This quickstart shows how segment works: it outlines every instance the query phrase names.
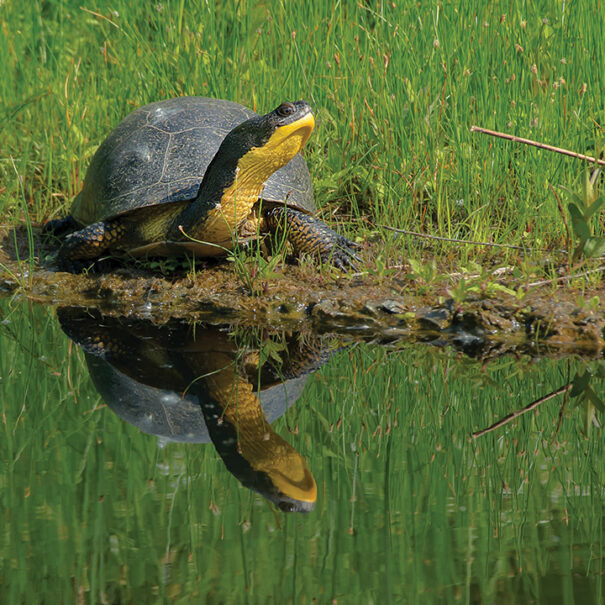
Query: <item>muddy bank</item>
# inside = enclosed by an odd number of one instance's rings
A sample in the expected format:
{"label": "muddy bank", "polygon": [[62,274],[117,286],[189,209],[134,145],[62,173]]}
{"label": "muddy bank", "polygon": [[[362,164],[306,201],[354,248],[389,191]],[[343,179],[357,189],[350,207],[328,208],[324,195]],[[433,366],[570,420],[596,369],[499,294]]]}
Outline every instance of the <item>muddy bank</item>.
{"label": "muddy bank", "polygon": [[[169,277],[156,276],[150,271],[122,265],[105,274],[73,275],[54,271],[51,262],[20,263],[11,257],[10,238],[5,237],[0,260],[0,294],[41,304],[98,307],[105,315],[150,317],[160,324],[172,317],[215,322],[236,322],[249,325],[268,324],[277,328],[334,332],[376,341],[402,340],[450,343],[469,352],[523,350],[538,353],[579,353],[585,355],[600,355],[605,342],[605,315],[603,308],[605,289],[582,293],[583,300],[594,299],[579,307],[577,293],[568,287],[554,290],[551,286],[537,288],[520,298],[500,292],[493,296],[470,295],[456,303],[447,296],[447,284],[437,282],[421,295],[405,264],[385,277],[378,274],[341,275],[336,272],[318,271],[309,266],[285,265],[269,278],[244,279],[227,261]],[[24,247],[19,257],[26,258]]]}

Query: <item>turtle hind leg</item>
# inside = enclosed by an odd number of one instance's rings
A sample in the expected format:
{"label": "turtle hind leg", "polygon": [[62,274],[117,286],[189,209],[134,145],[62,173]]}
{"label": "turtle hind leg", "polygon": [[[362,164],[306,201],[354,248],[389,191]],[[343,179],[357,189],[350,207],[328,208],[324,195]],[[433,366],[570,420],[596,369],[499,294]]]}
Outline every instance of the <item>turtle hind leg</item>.
{"label": "turtle hind leg", "polygon": [[48,236],[53,236],[57,237],[64,236],[77,230],[81,227],[71,215],[69,215],[61,219],[54,219],[47,222],[42,228],[43,235]]}
{"label": "turtle hind leg", "polygon": [[266,219],[269,231],[275,232],[286,227],[288,241],[292,244],[296,253],[304,252],[320,258],[322,262],[329,263],[344,271],[357,268],[355,263],[361,260],[354,254],[353,250],[357,245],[331,229],[321,221],[300,211],[285,207],[277,207],[267,212]]}
{"label": "turtle hind leg", "polygon": [[96,222],[68,235],[59,251],[58,264],[60,269],[74,273],[80,272],[91,265],[104,253],[111,249],[118,248],[121,242],[129,234],[126,222],[116,219]]}

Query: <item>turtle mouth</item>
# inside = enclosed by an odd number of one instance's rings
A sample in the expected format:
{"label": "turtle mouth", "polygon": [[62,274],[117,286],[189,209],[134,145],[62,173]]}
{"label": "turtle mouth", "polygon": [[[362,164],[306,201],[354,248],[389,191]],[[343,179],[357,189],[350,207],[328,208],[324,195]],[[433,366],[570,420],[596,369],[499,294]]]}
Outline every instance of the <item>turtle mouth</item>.
{"label": "turtle mouth", "polygon": [[315,125],[315,120],[312,112],[309,108],[303,115],[285,124],[278,127],[270,139],[271,146],[277,147],[287,142],[298,144],[298,152],[302,149],[311,135]]}

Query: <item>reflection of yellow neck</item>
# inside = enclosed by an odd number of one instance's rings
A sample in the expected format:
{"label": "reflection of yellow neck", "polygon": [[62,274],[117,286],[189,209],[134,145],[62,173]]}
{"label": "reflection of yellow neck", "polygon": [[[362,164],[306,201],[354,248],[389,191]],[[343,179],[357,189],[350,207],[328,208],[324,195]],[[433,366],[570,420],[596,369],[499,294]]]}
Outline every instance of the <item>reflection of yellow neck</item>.
{"label": "reflection of yellow neck", "polygon": [[293,447],[274,432],[265,417],[258,398],[253,391],[253,386],[238,373],[234,365],[230,364],[227,356],[215,355],[211,365],[226,368],[205,378],[212,397],[224,406],[224,420],[236,427],[241,454],[255,470],[266,473],[280,492],[287,497],[304,502],[315,502],[317,494],[316,483],[304,459]]}

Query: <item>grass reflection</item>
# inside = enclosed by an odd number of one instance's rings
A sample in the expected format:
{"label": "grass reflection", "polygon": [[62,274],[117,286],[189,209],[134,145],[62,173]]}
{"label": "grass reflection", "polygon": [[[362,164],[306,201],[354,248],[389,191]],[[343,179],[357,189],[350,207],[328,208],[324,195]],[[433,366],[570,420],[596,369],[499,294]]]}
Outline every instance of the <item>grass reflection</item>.
{"label": "grass reflection", "polygon": [[[0,381],[2,405],[0,497],[4,521],[0,541],[0,592],[3,602],[200,602],[320,602],[525,603],[603,603],[603,435],[597,426],[587,433],[583,407],[567,406],[559,429],[560,397],[475,440],[472,433],[558,388],[586,362],[503,358],[485,365],[450,352],[417,347],[395,351],[360,344],[339,352],[309,381],[298,403],[272,425],[306,458],[318,485],[316,510],[303,518],[275,514],[261,497],[240,487],[212,448],[174,442],[158,449],[156,440],[122,421],[105,407],[86,374],[83,356],[61,332],[51,310],[24,306],[11,309],[2,302]],[[597,379],[590,382],[596,393],[603,392]]]}

